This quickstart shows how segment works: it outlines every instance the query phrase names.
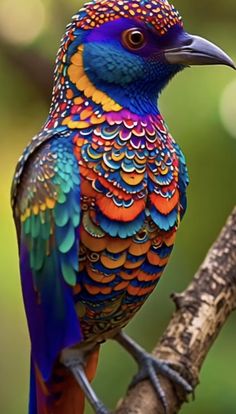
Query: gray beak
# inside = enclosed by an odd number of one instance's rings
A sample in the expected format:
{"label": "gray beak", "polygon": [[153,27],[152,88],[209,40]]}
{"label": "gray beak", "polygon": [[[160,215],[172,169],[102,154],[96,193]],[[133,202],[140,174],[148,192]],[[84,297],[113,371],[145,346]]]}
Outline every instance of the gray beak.
{"label": "gray beak", "polygon": [[166,49],[164,53],[166,59],[168,63],[173,64],[178,64],[190,66],[193,65],[212,65],[221,64],[229,66],[236,69],[236,67],[232,59],[224,52],[218,47],[205,39],[198,36],[194,36],[187,34],[182,43],[174,48]]}

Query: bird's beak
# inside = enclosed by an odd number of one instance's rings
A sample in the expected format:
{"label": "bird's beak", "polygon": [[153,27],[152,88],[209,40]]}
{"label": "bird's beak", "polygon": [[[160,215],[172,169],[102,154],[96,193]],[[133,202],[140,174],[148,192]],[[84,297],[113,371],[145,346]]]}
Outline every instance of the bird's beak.
{"label": "bird's beak", "polygon": [[229,66],[236,69],[236,67],[232,59],[224,52],[218,47],[212,43],[205,39],[197,36],[186,34],[186,36],[173,48],[166,49],[164,53],[166,59],[168,63],[173,64],[177,64],[189,66],[194,65],[212,65],[221,64]]}

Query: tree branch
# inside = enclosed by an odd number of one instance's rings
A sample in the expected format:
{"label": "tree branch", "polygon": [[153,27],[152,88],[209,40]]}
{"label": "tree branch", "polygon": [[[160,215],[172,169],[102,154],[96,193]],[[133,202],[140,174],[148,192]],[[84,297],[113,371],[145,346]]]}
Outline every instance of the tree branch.
{"label": "tree branch", "polygon": [[[196,388],[200,370],[209,350],[232,311],[236,308],[236,207],[211,250],[189,286],[183,294],[174,294],[173,299],[176,305],[176,310],[162,338],[153,353],[156,357],[171,361],[178,371]],[[131,390],[119,405],[116,414],[164,414],[163,408],[161,403],[157,398],[150,384],[144,381]],[[161,377],[161,383],[169,403],[169,414],[177,413],[185,400],[185,396],[180,388],[174,388],[168,379]]]}

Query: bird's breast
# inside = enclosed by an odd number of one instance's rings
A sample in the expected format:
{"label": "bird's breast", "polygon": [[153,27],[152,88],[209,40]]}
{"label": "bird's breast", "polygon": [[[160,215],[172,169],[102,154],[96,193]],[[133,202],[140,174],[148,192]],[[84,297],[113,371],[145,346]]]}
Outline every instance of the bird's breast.
{"label": "bird's breast", "polygon": [[144,125],[135,124],[135,128],[131,129],[131,123],[115,125],[101,125],[74,140],[76,156],[78,160],[81,178],[81,197],[82,219],[79,231],[80,245],[79,267],[80,271],[79,282],[75,289],[76,305],[85,338],[102,335],[126,324],[143,304],[146,299],[154,289],[167,263],[172,250],[179,222],[180,208],[180,193],[178,183],[179,175],[179,160],[174,148],[172,139],[168,134],[153,127],[146,130]]}
{"label": "bird's breast", "polygon": [[179,159],[172,139],[161,120],[155,122],[133,121],[128,119],[118,124],[114,123],[110,125],[108,122],[81,132],[74,140],[75,146],[75,153],[79,163],[80,172],[82,179],[81,186],[82,208],[91,210],[91,220],[113,237],[118,236],[122,239],[135,235],[142,227],[145,218],[150,216],[153,221],[160,230],[168,231],[178,224],[180,211],[179,164]]}

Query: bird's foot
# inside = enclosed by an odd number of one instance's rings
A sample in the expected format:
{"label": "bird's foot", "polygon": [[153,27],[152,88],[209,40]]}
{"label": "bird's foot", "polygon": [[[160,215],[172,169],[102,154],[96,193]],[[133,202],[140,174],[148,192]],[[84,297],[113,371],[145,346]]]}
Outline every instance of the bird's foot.
{"label": "bird's foot", "polygon": [[165,393],[163,390],[158,377],[160,375],[164,376],[170,380],[173,383],[182,387],[184,391],[188,394],[194,392],[191,386],[175,369],[171,368],[170,363],[158,359],[154,357],[151,354],[144,352],[138,362],[139,366],[139,371],[134,377],[130,386],[133,387],[143,380],[149,379],[156,393],[160,399],[162,403],[166,413],[168,412],[168,404]]}
{"label": "bird's foot", "polygon": [[164,391],[159,380],[158,376],[161,375],[166,377],[173,383],[182,387],[186,394],[193,393],[193,388],[176,370],[171,367],[171,363],[167,361],[157,359],[152,355],[148,353],[141,347],[137,344],[130,338],[122,332],[120,332],[115,339],[132,355],[137,362],[139,367],[139,371],[134,377],[130,387],[134,386],[138,383],[146,379],[149,379],[157,395],[160,399],[164,407],[165,413],[168,413],[168,402]]}

